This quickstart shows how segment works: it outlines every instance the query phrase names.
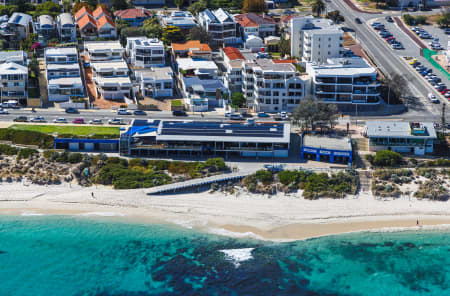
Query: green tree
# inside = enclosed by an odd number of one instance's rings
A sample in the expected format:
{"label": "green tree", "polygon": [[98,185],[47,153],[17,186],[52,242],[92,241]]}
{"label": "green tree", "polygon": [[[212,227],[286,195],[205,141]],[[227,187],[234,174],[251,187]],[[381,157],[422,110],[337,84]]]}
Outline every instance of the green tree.
{"label": "green tree", "polygon": [[243,3],[242,12],[245,13],[249,12],[260,13],[267,11],[267,7],[265,1],[263,0],[244,0]]}
{"label": "green tree", "polygon": [[127,0],[112,0],[111,3],[112,3],[112,7],[116,10],[120,10],[129,8],[129,4]]}
{"label": "green tree", "polygon": [[34,9],[34,5],[32,5],[30,1],[24,0],[13,0],[9,2],[10,4],[10,6],[12,6],[16,7],[16,12],[20,12],[24,13],[35,10]]}
{"label": "green tree", "polygon": [[63,0],[62,3],[64,12],[69,13],[71,12],[72,6],[72,1],[70,0]]}
{"label": "green tree", "polygon": [[444,9],[446,10],[442,10],[441,14],[437,21],[437,24],[440,26],[446,27],[450,26],[450,9]]}
{"label": "green tree", "polygon": [[175,26],[168,26],[163,28],[162,33],[162,40],[167,44],[184,42],[185,40],[185,36],[179,27]]}
{"label": "green tree", "polygon": [[314,98],[310,96],[302,100],[298,106],[295,109],[292,116],[292,120],[294,124],[300,125],[305,128],[311,127],[313,130],[316,122],[316,115],[318,111],[317,103]]}
{"label": "green tree", "polygon": [[35,7],[35,11],[31,14],[36,17],[42,15],[50,15],[54,17],[60,14],[60,7],[57,3],[49,1],[38,5]]}
{"label": "green tree", "polygon": [[328,12],[326,17],[330,19],[335,23],[341,23],[345,21],[345,18],[341,15],[339,10],[335,10],[335,11]]}
{"label": "green tree", "polygon": [[279,43],[279,48],[281,56],[282,57],[287,56],[285,55],[290,55],[291,49],[291,45],[290,40],[285,40],[287,39],[282,38]]}
{"label": "green tree", "polygon": [[377,151],[375,156],[371,162],[373,165],[380,166],[395,166],[399,165],[402,161],[402,156],[398,153],[393,151],[387,150],[379,150],[381,151]]}
{"label": "green tree", "polygon": [[122,30],[123,29],[128,27],[131,25],[128,22],[122,19],[117,18],[115,21],[116,29],[119,35]]}
{"label": "green tree", "polygon": [[157,18],[152,18],[144,21],[143,26],[144,33],[147,37],[152,38],[156,38],[160,39],[162,36],[162,28],[160,24],[159,23]]}
{"label": "green tree", "polygon": [[121,29],[119,36],[120,43],[124,46],[126,45],[127,39],[129,37],[135,37],[142,36],[144,35],[144,31],[143,28],[139,27],[126,27]]}
{"label": "green tree", "polygon": [[231,95],[231,106],[235,108],[241,108],[245,106],[246,102],[246,100],[243,93],[239,92],[233,92]]}
{"label": "green tree", "polygon": [[312,7],[312,12],[317,16],[315,17],[320,17],[324,11],[325,11],[326,7],[325,3],[321,0],[315,0],[311,7]]}
{"label": "green tree", "polygon": [[200,12],[204,10],[208,7],[208,4],[206,0],[201,0],[192,4],[188,7],[188,11],[195,15],[196,15]]}
{"label": "green tree", "polygon": [[174,4],[176,5],[179,10],[184,3],[184,0],[174,0]]}
{"label": "green tree", "polygon": [[206,43],[208,44],[210,43],[212,39],[211,34],[204,30],[202,27],[196,26],[190,30],[187,39],[190,40],[198,40],[202,43]]}
{"label": "green tree", "polygon": [[30,72],[32,72],[34,75],[34,77],[38,77],[39,73],[39,63],[35,55],[33,55],[33,57],[29,63],[28,65]]}

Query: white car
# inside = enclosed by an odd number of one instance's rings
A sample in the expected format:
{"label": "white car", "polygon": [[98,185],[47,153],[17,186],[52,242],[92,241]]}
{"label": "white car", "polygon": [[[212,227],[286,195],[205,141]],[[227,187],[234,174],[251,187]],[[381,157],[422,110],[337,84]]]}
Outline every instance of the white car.
{"label": "white car", "polygon": [[52,121],[55,123],[66,123],[68,122],[67,119],[66,119],[62,117],[58,118],[57,118]]}
{"label": "white car", "polygon": [[89,123],[89,124],[98,125],[102,125],[103,123],[101,119],[92,119],[94,120],[90,120]]}
{"label": "white car", "polygon": [[116,118],[108,120],[108,123],[112,125],[121,125],[125,124],[121,118]]}
{"label": "white car", "polygon": [[0,107],[0,114],[5,114],[3,115],[9,114],[8,110],[5,109],[1,109]]}
{"label": "white car", "polygon": [[120,115],[131,115],[132,113],[126,109],[121,108],[120,110],[119,108],[117,114]]}
{"label": "white car", "polygon": [[439,101],[434,94],[430,93],[428,95],[428,99],[433,103],[439,103]]}

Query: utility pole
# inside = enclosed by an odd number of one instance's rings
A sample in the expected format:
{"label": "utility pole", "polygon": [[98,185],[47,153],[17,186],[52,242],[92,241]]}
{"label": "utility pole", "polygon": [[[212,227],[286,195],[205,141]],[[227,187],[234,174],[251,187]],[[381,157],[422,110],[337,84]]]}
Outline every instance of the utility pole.
{"label": "utility pole", "polygon": [[445,103],[443,104],[442,105],[442,109],[441,120],[442,130],[445,134],[446,128],[445,115],[445,111],[446,105]]}

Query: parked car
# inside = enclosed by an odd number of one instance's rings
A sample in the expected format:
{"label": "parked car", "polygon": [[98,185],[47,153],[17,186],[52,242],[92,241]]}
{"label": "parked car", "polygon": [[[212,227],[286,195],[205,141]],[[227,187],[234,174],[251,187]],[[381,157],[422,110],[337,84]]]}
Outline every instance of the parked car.
{"label": "parked car", "polygon": [[434,94],[430,93],[428,95],[428,99],[433,103],[439,103],[439,101]]}
{"label": "parked car", "polygon": [[360,18],[355,18],[355,22],[358,24],[362,24],[362,20],[361,22]]}
{"label": "parked car", "polygon": [[385,18],[387,22],[392,22],[390,23],[394,22],[393,18],[390,16],[386,16],[386,18]]}
{"label": "parked car", "polygon": [[175,116],[187,116],[186,112],[184,111],[178,110],[176,110],[172,112],[172,115]]}
{"label": "parked car", "polygon": [[135,110],[133,113],[134,115],[143,116],[147,115],[147,113],[145,111],[141,110]]}
{"label": "parked car", "polygon": [[53,123],[66,123],[68,122],[66,118],[60,117],[61,118],[57,118],[53,120]]}
{"label": "parked car", "polygon": [[130,115],[132,114],[129,110],[125,109],[118,109],[118,110],[117,114],[120,115]]}
{"label": "parked car", "polygon": [[65,109],[65,112],[68,113],[77,114],[79,113],[78,109],[74,108],[69,108]]}
{"label": "parked car", "polygon": [[270,117],[270,115],[264,112],[258,112],[257,116],[261,118],[265,118]]}
{"label": "parked car", "polygon": [[409,63],[411,65],[413,65],[418,62],[418,60],[414,58],[415,59],[410,60]]}
{"label": "parked car", "polygon": [[227,112],[223,115],[226,117],[231,117],[229,116],[233,113],[229,112]]}
{"label": "parked car", "polygon": [[112,125],[123,125],[126,123],[120,118],[116,118],[108,120],[108,123]]}
{"label": "parked car", "polygon": [[98,125],[102,125],[103,123],[101,119],[93,119],[89,121],[89,124]]}
{"label": "parked car", "polygon": [[28,122],[28,118],[25,116],[19,116],[17,117],[12,121],[17,122]]}
{"label": "parked car", "polygon": [[242,120],[243,118],[241,114],[231,114],[230,116],[230,120]]}
{"label": "parked car", "polygon": [[279,164],[280,165],[273,165],[267,164],[263,166],[265,167],[264,168],[273,172],[279,172],[284,170],[284,169],[283,165]]}
{"label": "parked car", "polygon": [[374,22],[370,25],[373,27],[377,27],[375,26],[383,25],[379,22]]}
{"label": "parked car", "polygon": [[283,119],[281,120],[287,120],[288,118],[287,112],[283,111],[284,112],[279,112],[278,115],[279,116]]}
{"label": "parked car", "polygon": [[404,49],[403,45],[400,43],[394,43],[393,45],[392,43],[392,48],[394,49],[401,50],[399,49]]}
{"label": "parked car", "polygon": [[447,28],[444,30],[445,34],[450,34],[450,28]]}
{"label": "parked car", "polygon": [[8,110],[1,108],[0,109],[0,114],[7,115],[5,114],[9,114]]}
{"label": "parked car", "polygon": [[83,124],[85,123],[83,118],[77,118],[73,120],[72,119],[72,123],[77,124]]}
{"label": "parked car", "polygon": [[42,122],[46,122],[45,118],[41,116],[36,116],[38,117],[34,117],[30,119],[30,122],[38,122],[36,123]]}
{"label": "parked car", "polygon": [[444,96],[446,98],[450,98],[450,92],[446,92]]}

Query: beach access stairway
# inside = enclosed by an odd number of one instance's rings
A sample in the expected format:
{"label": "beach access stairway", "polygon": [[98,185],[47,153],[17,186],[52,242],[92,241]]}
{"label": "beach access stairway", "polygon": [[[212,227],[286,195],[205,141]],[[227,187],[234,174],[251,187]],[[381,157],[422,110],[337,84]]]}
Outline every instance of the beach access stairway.
{"label": "beach access stairway", "polygon": [[189,180],[188,181],[173,183],[165,185],[158,186],[150,188],[146,191],[146,194],[151,195],[165,193],[175,192],[180,190],[184,190],[189,188],[198,187],[204,186],[210,184],[243,179],[245,177],[253,173],[251,172],[237,172],[233,173],[223,174],[202,178]]}

